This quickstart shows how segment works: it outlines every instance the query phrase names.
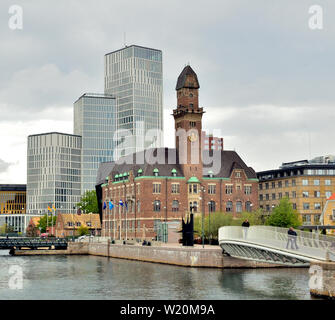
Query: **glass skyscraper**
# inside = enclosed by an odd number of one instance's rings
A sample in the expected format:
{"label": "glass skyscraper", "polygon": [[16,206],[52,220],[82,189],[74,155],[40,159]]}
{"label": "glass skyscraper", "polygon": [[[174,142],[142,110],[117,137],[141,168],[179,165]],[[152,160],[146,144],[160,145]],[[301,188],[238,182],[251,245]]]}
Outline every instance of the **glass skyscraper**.
{"label": "glass skyscraper", "polygon": [[46,214],[48,211],[48,206],[55,206],[57,212],[68,213],[73,213],[73,208],[81,199],[80,185],[81,169],[81,146],[82,142],[80,136],[53,132],[28,136],[27,157],[27,212],[31,214]]}
{"label": "glass skyscraper", "polygon": [[[105,93],[115,95],[117,99],[117,124],[118,134],[122,128],[129,131],[122,136],[128,137],[126,145],[118,145],[118,157],[135,152],[140,151],[150,146],[157,147],[161,147],[163,143],[162,131],[163,127],[163,106],[162,51],[155,49],[132,45],[119,50],[109,53],[105,55]],[[159,136],[155,139],[147,139],[150,141],[144,141],[144,137],[148,132],[148,130],[152,130],[153,135]]]}
{"label": "glass skyscraper", "polygon": [[116,100],[114,96],[110,95],[85,93],[74,104],[74,134],[78,135],[82,137],[82,159],[81,170],[82,174],[81,181],[81,194],[89,190],[95,190],[95,185],[98,168],[101,162],[105,162],[112,161],[116,142],[113,141],[113,137],[116,131]]}

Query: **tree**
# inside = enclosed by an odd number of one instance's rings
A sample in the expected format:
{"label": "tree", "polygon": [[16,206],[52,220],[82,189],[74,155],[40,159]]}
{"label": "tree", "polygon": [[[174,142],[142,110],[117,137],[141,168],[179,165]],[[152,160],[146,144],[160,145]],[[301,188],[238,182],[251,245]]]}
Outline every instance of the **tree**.
{"label": "tree", "polygon": [[81,225],[78,229],[79,236],[88,235],[90,234],[89,230],[87,226]]}
{"label": "tree", "polygon": [[272,213],[267,220],[266,224],[272,226],[287,228],[290,227],[297,227],[301,225],[301,222],[297,213],[293,208],[292,205],[287,197],[286,197],[282,199],[281,200],[279,204],[279,205],[274,208]]}
{"label": "tree", "polygon": [[2,234],[13,233],[14,231],[14,230],[13,226],[9,225],[5,223],[6,224],[3,224],[0,228],[0,234]]}
{"label": "tree", "polygon": [[45,233],[46,232],[47,222],[48,220],[48,227],[51,227],[56,225],[56,216],[53,216],[53,217],[49,215],[48,219],[46,214],[45,216],[41,217],[37,226],[41,231],[41,233]]}
{"label": "tree", "polygon": [[81,210],[85,213],[99,213],[98,203],[95,189],[91,191],[86,191],[82,197],[80,202],[78,204],[77,202],[77,207],[81,208]]}

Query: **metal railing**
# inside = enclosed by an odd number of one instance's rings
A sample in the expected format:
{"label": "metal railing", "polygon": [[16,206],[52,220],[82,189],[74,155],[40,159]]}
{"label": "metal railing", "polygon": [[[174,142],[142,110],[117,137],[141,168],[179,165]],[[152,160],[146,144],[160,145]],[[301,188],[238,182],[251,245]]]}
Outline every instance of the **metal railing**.
{"label": "metal railing", "polygon": [[244,242],[247,243],[267,247],[271,249],[292,252],[298,255],[311,257],[316,259],[327,260],[327,254],[335,255],[335,237],[327,236],[314,233],[296,230],[297,236],[295,238],[298,248],[299,249],[292,249],[292,243],[289,243],[288,229],[268,226],[252,226],[248,228],[246,238],[242,227],[237,226],[228,226],[219,228],[219,242],[232,241]]}

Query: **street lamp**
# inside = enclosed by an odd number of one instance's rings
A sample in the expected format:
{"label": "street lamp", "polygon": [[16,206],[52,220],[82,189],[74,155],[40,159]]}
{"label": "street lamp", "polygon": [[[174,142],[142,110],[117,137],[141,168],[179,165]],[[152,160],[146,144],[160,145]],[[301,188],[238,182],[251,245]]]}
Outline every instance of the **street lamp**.
{"label": "street lamp", "polygon": [[211,204],[211,202],[208,202],[207,205],[208,205],[209,213],[209,223],[208,230],[209,244],[211,244],[211,237],[212,237],[210,225],[210,214],[212,209],[212,205],[210,209],[209,207]]}

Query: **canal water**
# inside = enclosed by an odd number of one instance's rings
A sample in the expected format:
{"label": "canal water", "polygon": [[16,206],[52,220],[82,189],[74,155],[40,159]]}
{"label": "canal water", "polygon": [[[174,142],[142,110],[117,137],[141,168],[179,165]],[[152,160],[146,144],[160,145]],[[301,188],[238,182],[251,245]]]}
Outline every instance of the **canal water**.
{"label": "canal water", "polygon": [[[11,257],[4,251],[0,251],[0,299],[67,299],[125,299],[129,300],[148,299],[180,300],[189,299],[221,300],[238,299],[311,299],[308,287],[309,276],[307,268],[289,269],[229,269],[187,268],[167,265],[91,256],[27,256]],[[18,280],[22,276],[23,281]]]}

